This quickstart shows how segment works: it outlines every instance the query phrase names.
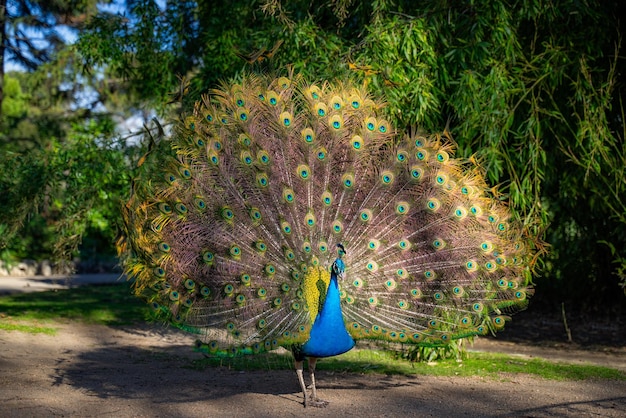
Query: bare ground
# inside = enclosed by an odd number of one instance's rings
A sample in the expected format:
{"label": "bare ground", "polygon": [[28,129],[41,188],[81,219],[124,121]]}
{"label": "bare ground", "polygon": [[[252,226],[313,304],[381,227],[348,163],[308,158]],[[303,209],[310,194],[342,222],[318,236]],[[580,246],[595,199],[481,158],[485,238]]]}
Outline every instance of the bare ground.
{"label": "bare ground", "polygon": [[[577,416],[626,417],[626,381],[552,381],[525,375],[503,375],[496,379],[473,377],[388,376],[383,375],[319,372],[317,377],[320,396],[331,403],[324,409],[304,408],[295,375],[292,371],[235,371],[224,368],[209,368],[201,371],[190,367],[192,360],[202,357],[190,349],[193,337],[178,331],[147,326],[122,328],[71,323],[60,325],[56,336],[0,331],[0,417],[224,417],[353,416],[358,417],[413,416],[460,417],[552,417]],[[571,362],[590,362],[626,370],[626,349],[618,348],[607,351],[567,350],[480,339],[473,349],[507,352]]]}

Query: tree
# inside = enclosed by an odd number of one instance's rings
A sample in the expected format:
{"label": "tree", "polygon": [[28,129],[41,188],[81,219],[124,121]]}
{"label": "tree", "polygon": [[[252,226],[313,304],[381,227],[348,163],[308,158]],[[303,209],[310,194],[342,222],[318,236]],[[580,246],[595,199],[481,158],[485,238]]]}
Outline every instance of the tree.
{"label": "tree", "polygon": [[[115,93],[107,86],[99,85],[98,74],[81,74],[82,67],[76,59],[74,49],[60,33],[62,29],[75,32],[95,10],[96,1],[39,2],[35,1],[16,1],[0,7],[3,52],[0,56],[3,66],[5,56],[23,69],[5,74],[0,79],[6,88],[0,116],[0,192],[0,249],[2,258],[50,258],[54,252],[58,258],[72,259],[83,236],[90,234],[101,235],[107,244],[105,250],[111,253],[120,194],[129,180],[124,166],[133,147],[128,147],[116,134],[111,111],[115,111]],[[104,102],[109,107],[97,109]]]}
{"label": "tree", "polygon": [[214,2],[207,1],[189,2],[167,2],[163,5],[153,0],[134,0],[127,3],[128,7],[121,13],[103,11],[91,19],[76,44],[90,70],[103,69],[109,79],[113,80],[133,99],[133,105],[140,109],[151,108],[166,112],[164,104],[177,99],[184,100],[186,107],[199,99],[200,95],[220,82],[254,67],[270,71],[290,63],[297,70],[305,69],[310,74],[317,73],[317,77],[331,77],[347,71],[341,55],[350,45],[332,30],[332,24],[327,25],[327,31],[319,30],[316,22],[306,14],[306,2],[298,2],[303,8],[298,11],[303,20],[282,26],[277,19],[269,18],[258,8],[254,1]]}
{"label": "tree", "polygon": [[50,107],[50,97],[38,82],[38,75],[29,73],[15,73],[6,76],[7,95],[4,104],[4,128],[0,133],[0,147],[2,151],[0,161],[0,250],[4,250],[4,259],[38,258],[50,258],[54,255],[58,259],[70,260],[77,255],[77,248],[84,236],[90,236],[102,242],[92,242],[92,246],[112,257],[120,200],[130,184],[130,162],[139,158],[134,154],[136,147],[118,135],[113,120],[108,113],[94,114],[85,119],[83,112],[71,112],[72,103],[62,102]]}
{"label": "tree", "polygon": [[13,62],[30,71],[51,60],[67,43],[60,31],[62,29],[72,32],[81,27],[89,16],[95,12],[98,0],[68,0],[64,1],[14,0],[7,4],[7,0],[0,0],[0,105],[3,100],[3,79],[6,62]]}

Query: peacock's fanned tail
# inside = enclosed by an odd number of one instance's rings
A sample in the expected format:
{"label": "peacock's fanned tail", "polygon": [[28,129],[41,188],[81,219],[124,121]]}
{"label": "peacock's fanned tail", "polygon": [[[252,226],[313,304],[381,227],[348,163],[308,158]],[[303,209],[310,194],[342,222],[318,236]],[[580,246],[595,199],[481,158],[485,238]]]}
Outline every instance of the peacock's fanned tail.
{"label": "peacock's fanned tail", "polygon": [[342,308],[347,328],[353,338],[421,344],[439,344],[503,327],[507,314],[526,304],[532,250],[526,245],[519,228],[510,222],[508,208],[489,194],[482,172],[472,164],[454,158],[454,146],[448,138],[411,134],[400,138],[379,112],[383,104],[372,99],[364,88],[348,83],[308,84],[298,75],[274,79],[250,75],[239,84],[225,85],[211,93],[175,128],[170,142],[173,152],[153,152],[143,174],[135,180],[134,195],[124,207],[126,242],[125,272],[135,280],[136,293],[149,301],[157,312],[181,327],[199,332],[205,349],[212,353],[256,352],[305,342],[323,300],[337,243],[345,246],[346,279],[340,282]]}

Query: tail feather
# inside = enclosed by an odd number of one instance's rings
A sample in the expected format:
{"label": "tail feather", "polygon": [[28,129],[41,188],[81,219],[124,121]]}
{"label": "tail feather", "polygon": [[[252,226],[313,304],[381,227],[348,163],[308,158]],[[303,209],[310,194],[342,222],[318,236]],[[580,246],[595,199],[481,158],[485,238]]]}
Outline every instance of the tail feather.
{"label": "tail feather", "polygon": [[153,162],[136,181],[132,199],[123,208],[126,238],[125,272],[135,279],[136,292],[152,303],[156,310],[173,322],[202,332],[209,352],[256,352],[306,341],[326,287],[313,270],[332,265],[336,243],[345,246],[346,279],[340,283],[341,302],[347,329],[354,338],[435,345],[500,328],[507,318],[501,312],[523,307],[530,292],[528,279],[534,253],[520,227],[510,220],[509,210],[488,189],[482,170],[471,162],[454,158],[455,146],[446,135],[426,137],[413,132],[400,138],[380,114],[383,104],[372,99],[364,87],[347,83],[309,84],[297,74],[274,79],[252,75],[243,78],[240,84],[224,84],[196,105],[195,110],[174,129],[171,142],[172,152],[152,152],[147,158]]}

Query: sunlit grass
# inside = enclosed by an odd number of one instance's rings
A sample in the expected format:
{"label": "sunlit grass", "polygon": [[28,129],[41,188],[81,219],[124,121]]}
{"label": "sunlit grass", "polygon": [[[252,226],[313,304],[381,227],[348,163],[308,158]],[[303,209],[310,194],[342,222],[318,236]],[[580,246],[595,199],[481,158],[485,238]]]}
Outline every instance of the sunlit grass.
{"label": "sunlit grass", "polygon": [[6,330],[7,324],[23,323],[28,321],[71,320],[81,321],[85,323],[109,325],[126,325],[145,320],[149,315],[149,309],[145,303],[132,295],[129,283],[95,286],[87,286],[69,289],[41,292],[19,294],[0,297],[0,324],[5,325],[1,328]]}
{"label": "sunlit grass", "polygon": [[56,334],[56,329],[53,327],[46,327],[33,325],[14,323],[13,321],[9,321],[4,317],[0,322],[0,329],[8,331],[16,331],[35,334],[43,334],[52,335]]}
{"label": "sunlit grass", "polygon": [[[317,364],[317,370],[370,374],[440,376],[478,376],[496,379],[504,379],[516,374],[524,374],[533,375],[552,380],[570,380],[605,379],[626,380],[626,373],[610,368],[592,365],[577,365],[552,362],[536,358],[528,359],[497,353],[468,353],[464,360],[458,361],[453,359],[434,362],[412,362],[397,357],[394,353],[376,350],[360,350],[356,349],[342,355],[320,360]],[[214,357],[194,361],[192,367],[198,369],[204,369],[208,367],[226,367],[238,370],[272,370],[293,368],[293,358],[289,352],[282,353],[270,353],[254,356],[228,357]]]}

